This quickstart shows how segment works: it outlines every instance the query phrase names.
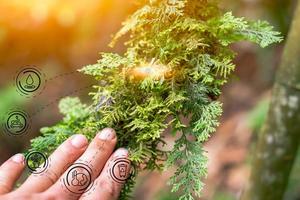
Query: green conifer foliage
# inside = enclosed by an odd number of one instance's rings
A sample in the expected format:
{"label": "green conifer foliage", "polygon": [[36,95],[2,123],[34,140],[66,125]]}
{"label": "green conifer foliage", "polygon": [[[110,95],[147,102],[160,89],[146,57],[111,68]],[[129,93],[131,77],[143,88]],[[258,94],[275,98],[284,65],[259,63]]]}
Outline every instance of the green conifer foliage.
{"label": "green conifer foliage", "polygon": [[[89,139],[93,138],[96,132],[105,127],[111,127],[116,130],[118,137],[118,147],[127,147],[130,152],[130,157],[136,172],[129,180],[122,192],[120,199],[128,199],[137,173],[141,170],[158,170],[175,165],[177,170],[170,180],[173,192],[179,192],[182,200],[191,200],[200,195],[203,187],[202,179],[207,173],[206,166],[207,160],[203,146],[219,124],[218,119],[222,112],[222,105],[217,99],[221,92],[221,86],[226,83],[235,66],[232,62],[234,54],[228,45],[243,40],[254,42],[263,47],[282,40],[279,33],[272,30],[273,28],[266,22],[252,22],[233,16],[230,12],[223,14],[218,7],[216,1],[200,0],[150,0],[143,2],[143,6],[130,16],[121,29],[115,36],[111,44],[112,45],[121,37],[126,34],[130,34],[130,39],[126,42],[127,50],[123,55],[112,53],[103,53],[98,63],[84,67],[80,71],[93,77],[100,81],[92,94],[94,103],[89,106],[81,104],[78,98],[67,98],[61,101],[59,106],[61,111],[65,116],[63,120],[55,126],[41,129],[42,136],[32,140],[32,148],[50,153],[63,141],[71,135],[77,133],[85,134]],[[171,152],[164,151],[159,147],[165,143],[162,133],[167,127],[171,127],[173,135],[180,134]],[[189,118],[189,122],[185,124],[181,121],[183,117]]]}

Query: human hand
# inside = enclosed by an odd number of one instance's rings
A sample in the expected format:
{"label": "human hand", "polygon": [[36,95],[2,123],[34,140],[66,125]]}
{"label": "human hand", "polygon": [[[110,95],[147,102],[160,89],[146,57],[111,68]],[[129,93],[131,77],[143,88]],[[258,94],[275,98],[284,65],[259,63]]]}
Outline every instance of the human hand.
{"label": "human hand", "polygon": [[25,160],[23,154],[17,154],[1,165],[0,170],[0,199],[6,200],[15,199],[41,200],[48,199],[54,200],[58,199],[103,200],[110,200],[117,199],[124,183],[130,172],[130,163],[128,159],[128,151],[122,148],[118,149],[113,153],[117,140],[115,130],[106,128],[96,135],[96,136],[89,145],[85,136],[79,134],[73,136],[68,139],[57,148],[49,158],[49,164],[47,169],[40,174],[31,174],[25,182],[16,190],[12,191],[15,183],[21,174],[25,166]]}

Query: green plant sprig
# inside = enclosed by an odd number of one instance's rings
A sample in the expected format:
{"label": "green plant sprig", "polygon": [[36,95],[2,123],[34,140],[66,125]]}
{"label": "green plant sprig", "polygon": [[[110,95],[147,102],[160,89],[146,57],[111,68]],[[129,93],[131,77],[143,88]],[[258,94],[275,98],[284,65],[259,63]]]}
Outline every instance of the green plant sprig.
{"label": "green plant sprig", "polygon": [[[112,53],[101,53],[101,59],[95,64],[86,66],[79,71],[94,77],[99,81],[99,85],[94,85],[95,91],[91,93],[94,103],[88,107],[80,102],[78,98],[65,98],[60,104],[60,110],[65,116],[63,120],[55,126],[41,129],[42,136],[32,140],[32,148],[48,152],[52,151],[69,136],[75,133],[85,134],[89,139],[93,138],[97,131],[105,127],[112,127],[116,130],[118,137],[118,147],[125,147],[129,149],[131,160],[136,172],[143,170],[161,170],[166,167],[177,166],[177,170],[170,180],[172,191],[181,193],[180,200],[192,200],[196,196],[200,196],[203,185],[202,179],[207,173],[207,158],[203,149],[203,144],[216,129],[219,124],[218,119],[222,112],[222,104],[217,100],[221,92],[221,88],[227,81],[235,67],[232,61],[235,55],[228,45],[243,40],[250,41],[264,47],[282,40],[280,34],[272,30],[271,26],[265,22],[249,22],[242,18],[234,17],[230,12],[223,14],[218,7],[216,2],[204,0],[150,0],[128,18],[121,29],[115,36],[111,44],[114,45],[120,37],[129,34],[131,38],[126,42],[127,50],[123,55]],[[179,134],[172,151],[165,151],[160,147],[166,143],[162,134],[167,127],[171,127],[173,135]],[[133,175],[122,192],[120,199],[128,199],[135,180]],[[183,116],[188,119],[188,124],[182,121]]]}

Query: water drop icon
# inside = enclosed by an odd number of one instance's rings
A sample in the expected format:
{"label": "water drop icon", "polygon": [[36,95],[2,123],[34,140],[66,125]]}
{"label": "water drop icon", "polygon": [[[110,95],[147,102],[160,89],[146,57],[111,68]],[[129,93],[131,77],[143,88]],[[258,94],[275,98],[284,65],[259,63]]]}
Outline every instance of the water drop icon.
{"label": "water drop icon", "polygon": [[42,85],[47,81],[43,78],[45,78],[45,75],[40,71],[39,70],[32,67],[28,68],[24,68],[18,72],[18,73],[15,80],[15,85],[17,86],[18,92],[20,92],[21,95],[30,95],[30,93],[32,93],[37,92],[41,85]]}
{"label": "water drop icon", "polygon": [[28,85],[32,85],[34,82],[33,78],[32,77],[30,73],[27,77],[26,82]]}
{"label": "water drop icon", "polygon": [[34,88],[36,86],[33,85],[34,81],[33,76],[32,78],[31,74],[29,74],[26,79],[26,83],[25,88],[30,89]]}

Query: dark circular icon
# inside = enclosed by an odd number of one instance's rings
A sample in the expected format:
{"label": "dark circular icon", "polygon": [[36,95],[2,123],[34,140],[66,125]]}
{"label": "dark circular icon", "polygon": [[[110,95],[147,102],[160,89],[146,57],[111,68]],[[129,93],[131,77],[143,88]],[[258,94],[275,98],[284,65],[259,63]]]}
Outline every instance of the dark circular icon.
{"label": "dark circular icon", "polygon": [[109,171],[110,175],[114,181],[118,182],[119,183],[124,183],[128,178],[131,173],[130,164],[130,160],[129,160],[125,158],[117,158],[117,159],[113,161],[111,167],[109,167]]}
{"label": "dark circular icon", "polygon": [[29,125],[29,121],[28,116],[25,112],[16,110],[17,111],[12,111],[7,114],[5,120],[4,128],[6,132],[12,135],[19,136],[25,133],[28,129]]}
{"label": "dark circular icon", "polygon": [[31,151],[33,152],[29,152],[26,156],[26,164],[31,173],[35,174],[39,174],[45,171],[47,168],[49,164],[49,163],[48,159],[46,155],[40,152],[36,151]]}
{"label": "dark circular icon", "polygon": [[85,164],[81,163],[76,163],[69,167],[69,168],[66,175],[64,176],[63,181],[64,185],[68,191],[69,191],[75,194],[82,194],[88,191],[92,186],[92,171],[90,167]]}
{"label": "dark circular icon", "polygon": [[16,77],[16,85],[19,92],[24,95],[29,95],[36,91],[40,89],[43,82],[42,77],[42,73],[37,69],[32,67],[30,68],[25,68],[23,69],[19,72],[18,73]]}

